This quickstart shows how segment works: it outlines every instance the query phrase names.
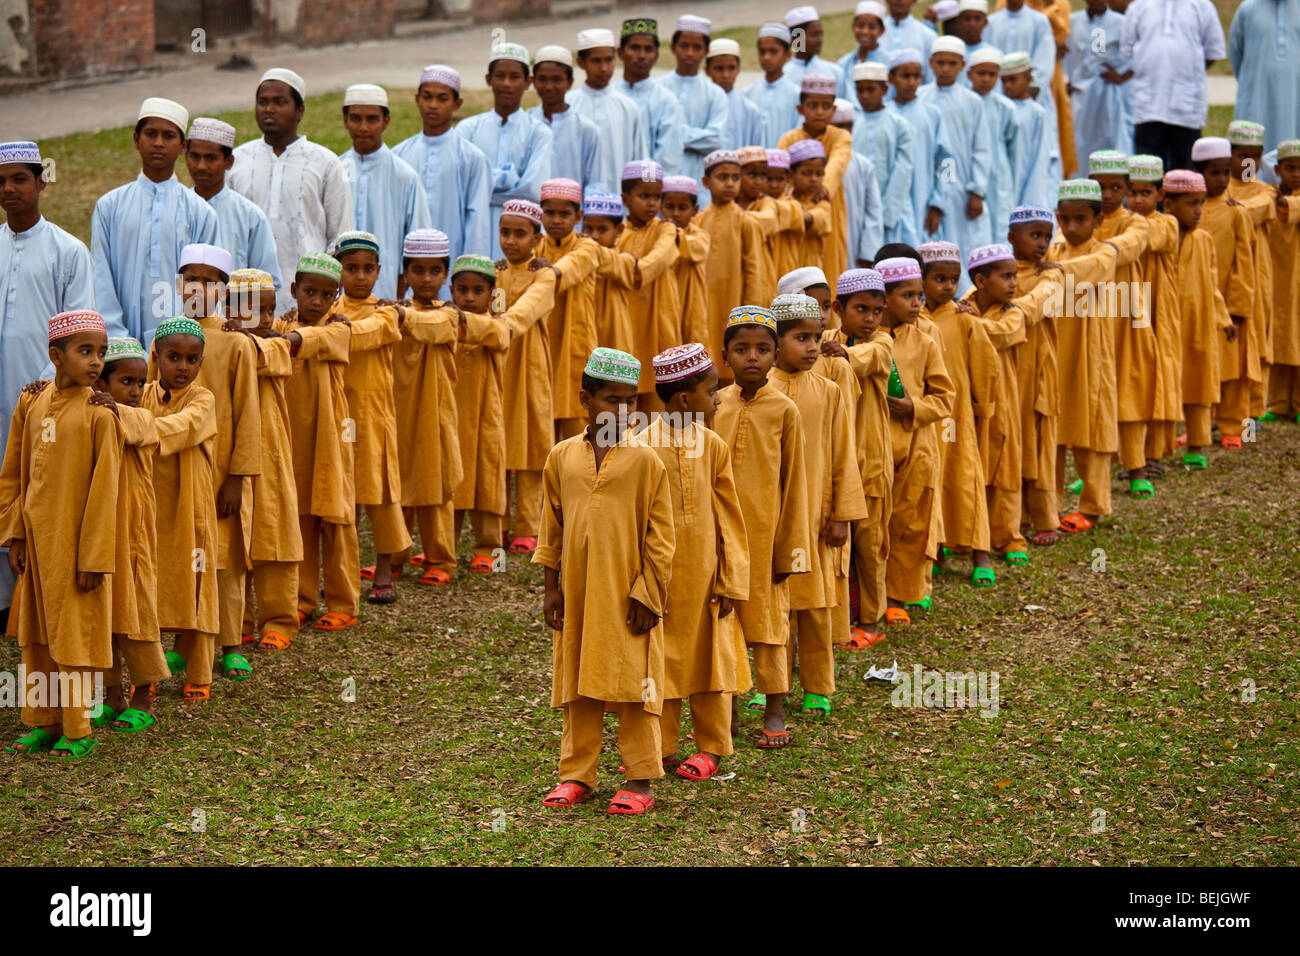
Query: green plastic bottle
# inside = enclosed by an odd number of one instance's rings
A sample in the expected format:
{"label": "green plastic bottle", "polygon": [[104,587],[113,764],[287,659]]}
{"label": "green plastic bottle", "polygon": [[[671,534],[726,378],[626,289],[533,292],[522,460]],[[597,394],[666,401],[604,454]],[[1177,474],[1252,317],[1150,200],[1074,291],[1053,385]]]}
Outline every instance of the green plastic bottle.
{"label": "green plastic bottle", "polygon": [[905,392],[896,366],[891,359],[891,371],[887,388],[887,395],[892,398],[901,399],[905,397]]}

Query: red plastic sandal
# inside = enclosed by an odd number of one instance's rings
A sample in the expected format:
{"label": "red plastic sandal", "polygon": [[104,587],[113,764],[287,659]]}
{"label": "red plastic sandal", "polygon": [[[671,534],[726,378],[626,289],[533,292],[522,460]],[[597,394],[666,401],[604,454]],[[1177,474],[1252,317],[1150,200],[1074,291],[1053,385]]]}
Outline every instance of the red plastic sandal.
{"label": "red plastic sandal", "polygon": [[515,537],[509,547],[509,552],[513,554],[531,554],[538,548],[538,539],[535,537]]}
{"label": "red plastic sandal", "polygon": [[1235,436],[1225,435],[1221,437],[1221,447],[1227,450],[1240,450],[1243,446],[1241,436]]}
{"label": "red plastic sandal", "polygon": [[410,560],[413,565],[418,566],[422,566],[425,561],[425,552],[420,553],[412,556]]}
{"label": "red plastic sandal", "polygon": [[1060,529],[1070,534],[1091,530],[1094,526],[1093,522],[1080,512],[1076,512],[1063,516],[1060,520]]}
{"label": "red plastic sandal", "polygon": [[591,797],[592,791],[581,784],[574,782],[564,782],[559,785],[544,798],[542,806],[555,808],[560,807],[569,807],[585,801]]}
{"label": "red plastic sandal", "polygon": [[433,586],[439,586],[448,584],[452,577],[445,571],[435,568],[430,568],[424,573],[420,579],[421,584]]}
{"label": "red plastic sandal", "polygon": [[491,573],[493,569],[493,559],[486,555],[479,555],[474,557],[469,566],[469,572],[476,574],[484,574]]}
{"label": "red plastic sandal", "polygon": [[361,567],[360,574],[360,578],[363,580],[373,580],[376,572],[376,566]]}
{"label": "red plastic sandal", "polygon": [[719,768],[719,764],[713,757],[703,753],[697,753],[682,762],[676,769],[677,775],[686,779],[694,781],[701,781],[708,780],[716,774]]}
{"label": "red plastic sandal", "polygon": [[835,644],[837,648],[848,650],[865,650],[885,639],[885,633],[878,631],[871,631],[858,627],[853,627],[850,631],[850,638],[848,642]]}
{"label": "red plastic sandal", "polygon": [[645,813],[654,806],[654,797],[647,795],[625,790],[619,790],[609,804],[608,811],[609,815],[640,815]]}

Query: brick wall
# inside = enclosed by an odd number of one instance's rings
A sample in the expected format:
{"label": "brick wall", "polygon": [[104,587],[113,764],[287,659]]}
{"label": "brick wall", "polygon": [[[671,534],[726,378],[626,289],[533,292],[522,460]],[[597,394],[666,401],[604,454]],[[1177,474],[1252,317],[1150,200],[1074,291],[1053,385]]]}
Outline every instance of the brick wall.
{"label": "brick wall", "polygon": [[473,0],[471,9],[473,22],[481,24],[490,23],[504,24],[514,19],[544,17],[550,14],[550,0]]}
{"label": "brick wall", "polygon": [[298,42],[304,46],[320,46],[360,40],[388,37],[392,35],[395,16],[395,0],[369,0],[359,3],[354,0],[302,0],[298,18]]}
{"label": "brick wall", "polygon": [[36,75],[43,79],[81,78],[140,68],[151,64],[154,47],[154,17],[153,0],[31,0],[31,12],[36,54]]}

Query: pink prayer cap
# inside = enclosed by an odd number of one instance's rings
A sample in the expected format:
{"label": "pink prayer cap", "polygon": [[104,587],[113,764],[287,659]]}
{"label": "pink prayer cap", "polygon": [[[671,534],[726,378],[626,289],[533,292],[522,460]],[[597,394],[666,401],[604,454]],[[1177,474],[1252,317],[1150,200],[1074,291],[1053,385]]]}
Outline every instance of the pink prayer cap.
{"label": "pink prayer cap", "polygon": [[69,336],[84,332],[96,331],[106,333],[105,319],[97,312],[89,310],[75,310],[61,313],[50,318],[48,325],[48,336],[50,342]]}
{"label": "pink prayer cap", "polygon": [[837,84],[834,77],[822,74],[809,72],[805,74],[801,80],[800,87],[801,93],[806,94],[826,95],[835,96]]}
{"label": "pink prayer cap", "polygon": [[774,168],[789,170],[790,166],[790,157],[788,151],[781,149],[766,149],[768,167]]}
{"label": "pink prayer cap", "polygon": [[689,343],[672,347],[654,356],[653,362],[656,383],[667,383],[681,380],[711,368],[713,364],[704,345],[700,343]]}
{"label": "pink prayer cap", "polygon": [[692,177],[677,175],[664,177],[663,184],[663,192],[683,193],[698,197],[700,185],[698,181]]}
{"label": "pink prayer cap", "polygon": [[960,265],[962,261],[959,247],[954,243],[942,241],[936,241],[923,244],[917,247],[917,251],[925,264],[937,262],[953,262]]}
{"label": "pink prayer cap", "polygon": [[1183,193],[1204,192],[1208,191],[1202,174],[1188,170],[1170,170],[1165,175],[1163,182],[1163,188],[1165,192],[1174,194]]}
{"label": "pink prayer cap", "polygon": [[515,199],[505,202],[502,208],[502,216],[511,215],[525,218],[540,227],[542,223],[542,210],[538,204],[528,200]]}
{"label": "pink prayer cap", "polygon": [[967,271],[973,270],[992,263],[1006,261],[1014,261],[1014,254],[1012,249],[1009,245],[1001,243],[995,243],[978,247],[970,253],[967,263]]}
{"label": "pink prayer cap", "polygon": [[863,292],[873,292],[884,293],[884,276],[878,270],[866,268],[854,268],[841,273],[836,283],[836,296],[840,297]]}
{"label": "pink prayer cap", "polygon": [[580,183],[571,179],[563,178],[555,178],[544,181],[541,185],[539,197],[541,201],[552,199],[562,199],[581,205],[582,201],[582,187]]}
{"label": "pink prayer cap", "polygon": [[880,261],[875,265],[875,269],[881,276],[885,283],[895,283],[913,279],[922,279],[921,264],[915,259],[908,257],[896,257]]}
{"label": "pink prayer cap", "polygon": [[823,146],[819,140],[813,139],[805,139],[790,144],[788,152],[791,165],[815,158],[825,158],[826,154]]}

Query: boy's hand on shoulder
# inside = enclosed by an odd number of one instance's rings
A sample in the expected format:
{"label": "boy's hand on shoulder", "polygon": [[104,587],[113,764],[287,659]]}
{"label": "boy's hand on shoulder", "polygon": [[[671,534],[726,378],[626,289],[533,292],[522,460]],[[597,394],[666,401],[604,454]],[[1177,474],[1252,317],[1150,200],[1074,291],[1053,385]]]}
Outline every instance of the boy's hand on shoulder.
{"label": "boy's hand on shoulder", "polygon": [[279,317],[281,321],[290,322],[296,322],[298,319],[298,309],[296,305],[289,309]]}
{"label": "boy's hand on shoulder", "polygon": [[821,354],[825,356],[841,357],[847,359],[848,355],[847,350],[843,344],[837,341],[828,340],[821,343]]}
{"label": "boy's hand on shoulder", "polygon": [[558,631],[563,630],[564,622],[564,599],[563,592],[558,588],[549,588],[545,591],[543,609],[543,614],[546,624],[554,630]]}
{"label": "boy's hand on shoulder", "polygon": [[26,384],[22,387],[21,391],[27,394],[38,395],[50,384],[49,380],[36,380]]}
{"label": "boy's hand on shoulder", "polygon": [[1052,260],[1043,259],[1038,262],[1035,268],[1037,275],[1052,270],[1063,273],[1064,271],[1061,264]]}
{"label": "boy's hand on shoulder", "polygon": [[629,612],[626,621],[627,625],[634,635],[643,635],[653,629],[657,624],[659,619],[657,615],[633,597],[630,601]]}
{"label": "boy's hand on shoulder", "polygon": [[336,312],[330,314],[326,320],[325,324],[336,324],[341,323],[350,326],[351,322],[341,313]]}
{"label": "boy's hand on shoulder", "polygon": [[972,220],[979,218],[982,214],[984,210],[984,203],[983,198],[973,193],[969,193],[966,208],[966,218]]}
{"label": "boy's hand on shoulder", "polygon": [[8,551],[8,559],[10,567],[15,575],[21,575],[26,570],[26,544],[25,540],[18,539],[11,542]]}
{"label": "boy's hand on shoulder", "polygon": [[955,299],[954,302],[955,309],[960,313],[971,314],[978,314],[978,310],[973,306],[969,300],[965,299]]}
{"label": "boy's hand on shoulder", "polygon": [[505,270],[508,266],[508,261],[503,257],[494,262],[495,268],[499,270]]}
{"label": "boy's hand on shoulder", "polygon": [[537,271],[549,268],[554,268],[553,264],[548,260],[539,256],[534,256],[529,263],[529,271]]}
{"label": "boy's hand on shoulder", "polygon": [[835,548],[843,546],[846,542],[848,538],[848,522],[832,520],[828,522],[824,530],[823,536],[828,546]]}
{"label": "boy's hand on shoulder", "polygon": [[108,392],[95,391],[88,397],[87,402],[89,405],[109,408],[120,420],[120,414],[118,410],[116,402]]}
{"label": "boy's hand on shoulder", "polygon": [[102,585],[104,576],[103,572],[78,572],[76,576],[76,583],[79,590],[84,593],[93,592]]}
{"label": "boy's hand on shoulder", "polygon": [[300,333],[296,331],[292,331],[286,334],[274,333],[274,337],[281,337],[285,338],[289,341],[292,353],[296,354],[302,343],[302,337]]}
{"label": "boy's hand on shoulder", "polygon": [[727,597],[715,596],[711,599],[711,603],[718,605],[718,615],[719,619],[729,616],[734,611],[734,599]]}

